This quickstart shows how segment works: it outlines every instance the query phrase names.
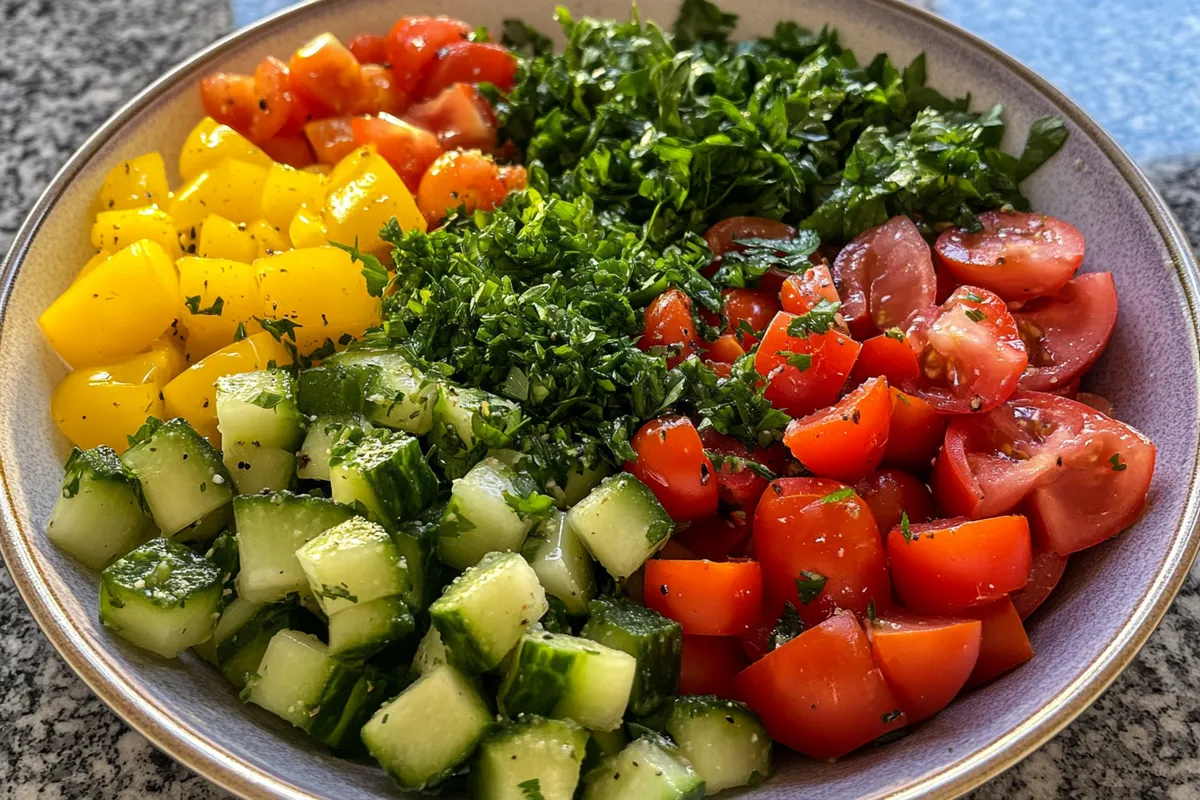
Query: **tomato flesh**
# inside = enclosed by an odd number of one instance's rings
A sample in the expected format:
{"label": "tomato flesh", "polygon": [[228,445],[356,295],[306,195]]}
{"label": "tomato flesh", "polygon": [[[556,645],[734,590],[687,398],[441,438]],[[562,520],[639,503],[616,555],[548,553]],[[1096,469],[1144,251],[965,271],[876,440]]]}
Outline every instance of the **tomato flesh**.
{"label": "tomato flesh", "polygon": [[704,358],[708,361],[726,364],[732,364],[740,357],[746,353],[733,334],[723,334],[711,343],[701,342],[699,346]]}
{"label": "tomato flesh", "polygon": [[396,85],[390,68],[377,64],[364,64],[362,68],[363,77],[368,87],[368,95],[370,99],[367,103],[366,113],[397,115],[404,113],[409,105],[409,97]]}
{"label": "tomato flesh", "polygon": [[1034,652],[1021,619],[1011,599],[1007,596],[991,603],[965,610],[962,615],[981,621],[982,625],[980,652],[975,668],[967,682],[967,688],[973,688],[985,684],[1032,658]]}
{"label": "tomato flesh", "polygon": [[297,168],[302,168],[317,162],[308,138],[302,133],[287,135],[277,135],[263,142],[259,142],[259,147],[273,160]]}
{"label": "tomato flesh", "polygon": [[742,463],[742,458],[762,464],[771,457],[764,451],[753,453],[737,439],[720,433],[710,428],[705,430],[700,437],[705,450],[726,457],[725,461],[717,468],[718,497],[723,507],[735,509],[748,509],[752,511],[768,484],[767,479]]}
{"label": "tomato flesh", "polygon": [[372,34],[359,34],[348,41],[347,46],[350,51],[361,64],[375,64],[382,65],[388,63],[388,52],[387,41],[385,37]]}
{"label": "tomato flesh", "polygon": [[712,463],[705,454],[703,446],[695,427],[688,418],[680,416],[666,416],[647,423],[636,433],[631,443],[638,456],[636,460],[625,463],[625,469],[649,487],[672,519],[679,521],[696,519],[713,515],[717,511],[718,487]]}
{"label": "tomato flesh", "polygon": [[700,351],[700,342],[692,316],[690,298],[679,289],[672,288],[657,297],[646,310],[644,317],[644,332],[637,345],[644,351],[658,346],[668,348],[667,366],[672,369],[689,356]]}
{"label": "tomato flesh", "polygon": [[677,541],[699,558],[715,561],[722,561],[730,557],[742,554],[751,537],[752,530],[745,512],[735,512],[728,514],[719,514],[694,521],[687,527],[674,533],[671,541]]}
{"label": "tomato flesh", "polygon": [[225,73],[213,73],[200,81],[201,100],[207,114],[218,122],[233,128],[258,145],[278,135],[295,134],[299,129],[299,124],[293,124],[294,117],[300,110],[300,102],[291,89],[288,66],[278,59],[268,55],[256,68],[253,76]]}
{"label": "tomato flesh", "polygon": [[1022,621],[1033,614],[1048,598],[1059,583],[1068,563],[1068,557],[1045,550],[1035,549],[1032,555],[1032,563],[1029,579],[1024,588],[1009,594]]}
{"label": "tomato flesh", "polygon": [[742,633],[757,621],[762,611],[762,576],[759,564],[751,561],[717,562],[698,560],[681,560],[653,559],[645,563],[645,602],[648,607],[680,623],[685,634],[712,636],[735,636]]}
{"label": "tomato flesh", "polygon": [[1032,300],[1012,313],[1029,356],[1029,363],[1019,382],[1021,390],[1040,391],[1056,391],[1081,377],[1095,362],[1104,350],[1115,327],[1117,316],[1117,296],[1111,273],[1098,273],[1079,276],[1070,281],[1053,296]]}
{"label": "tomato flesh", "polygon": [[871,378],[835,405],[789,423],[783,441],[797,459],[814,475],[847,482],[858,480],[879,465],[883,457],[888,439],[892,404],[886,381],[880,378]]}
{"label": "tomato flesh", "polygon": [[305,125],[303,131],[319,164],[335,165],[358,146],[351,119],[347,117],[331,117],[310,122]]}
{"label": "tomato flesh", "polygon": [[387,36],[388,59],[399,87],[410,95],[416,91],[419,83],[440,49],[453,43],[465,41],[472,33],[471,27],[464,22],[446,17],[403,17],[395,24]]}
{"label": "tomato flesh", "polygon": [[728,252],[740,248],[736,241],[746,239],[790,239],[796,236],[796,229],[792,226],[782,222],[765,218],[742,216],[738,216],[725,219],[712,225],[703,235],[714,257],[718,258]]}
{"label": "tomato flesh", "polygon": [[477,149],[488,151],[494,150],[497,143],[497,121],[490,105],[474,85],[467,84],[455,84],[448,87],[435,97],[409,107],[405,118],[414,124],[436,133],[443,149]]}
{"label": "tomato flesh", "polygon": [[316,117],[323,117],[360,114],[372,110],[374,92],[363,76],[362,66],[346,46],[331,34],[326,33],[318,36],[294,52],[289,62],[290,86]]}
{"label": "tomato flesh", "polygon": [[350,122],[354,140],[358,144],[374,144],[379,153],[393,168],[411,191],[417,191],[425,173],[443,152],[436,137],[431,133],[387,114],[381,114],[376,117],[355,117]]}
{"label": "tomato flesh", "polygon": [[922,481],[913,475],[898,469],[881,469],[868,474],[855,484],[855,491],[871,509],[880,532],[885,535],[894,527],[901,524],[902,516],[906,514],[910,524],[924,523],[934,518],[936,512],[931,494]]}
{"label": "tomato flesh", "polygon": [[820,264],[807,269],[804,273],[797,273],[789,276],[784,282],[781,288],[780,301],[783,310],[796,315],[803,314],[810,310],[823,299],[835,304],[840,300],[828,265]]}
{"label": "tomato flesh", "polygon": [[905,216],[897,216],[880,226],[861,233],[842,249],[833,263],[832,273],[842,299],[842,312],[855,337],[864,338],[901,323],[914,311],[933,305],[935,301],[936,279],[929,247],[913,223]]}
{"label": "tomato flesh", "polygon": [[458,83],[472,84],[489,83],[495,86],[502,92],[511,91],[515,78],[516,58],[508,49],[498,44],[478,42],[459,41],[448,44],[436,51],[434,58],[427,68],[416,94],[420,98],[434,97],[453,84]]}
{"label": "tomato flesh", "polygon": [[964,620],[893,613],[866,626],[875,660],[895,698],[910,724],[929,718],[947,706],[965,685],[976,665],[980,653],[982,625],[978,620]]}
{"label": "tomato flesh", "polygon": [[888,387],[892,404],[888,440],[883,459],[883,465],[898,467],[921,475],[927,474],[942,444],[948,421],[922,399],[905,393],[893,387]]}
{"label": "tomato flesh", "polygon": [[873,377],[885,377],[889,385],[895,386],[916,380],[920,373],[916,356],[911,349],[903,340],[903,336],[878,335],[865,340],[851,375],[851,383],[859,384]]}
{"label": "tomato flesh", "polygon": [[695,636],[684,634],[682,638],[682,649],[680,669],[679,695],[714,695],[724,699],[737,700],[735,681],[737,675],[747,664],[738,639],[733,637],[711,636]]}
{"label": "tomato flesh", "polygon": [[781,307],[777,296],[769,292],[756,289],[728,289],[723,291],[723,312],[726,323],[726,331],[734,335],[743,349],[748,350],[758,342],[758,334],[764,330]]}
{"label": "tomato flesh", "polygon": [[499,168],[491,158],[476,150],[455,150],[442,153],[429,167],[421,178],[416,197],[418,207],[431,226],[440,222],[447,214],[461,208],[468,214],[478,210],[489,211],[502,203],[509,191],[500,176]]}
{"label": "tomato flesh", "polygon": [[794,417],[801,417],[833,404],[838,398],[860,350],[860,344],[835,330],[803,337],[788,335],[788,327],[795,316],[781,311],[771,321],[755,355],[755,369],[768,381],[765,396],[773,405]]}

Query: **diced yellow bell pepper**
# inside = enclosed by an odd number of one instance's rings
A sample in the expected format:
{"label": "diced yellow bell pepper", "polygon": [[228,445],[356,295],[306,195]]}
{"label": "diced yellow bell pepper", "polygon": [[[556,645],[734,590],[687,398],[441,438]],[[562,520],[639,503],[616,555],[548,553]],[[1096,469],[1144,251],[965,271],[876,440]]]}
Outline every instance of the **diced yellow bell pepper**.
{"label": "diced yellow bell pepper", "polygon": [[295,249],[318,247],[327,245],[329,241],[328,233],[318,211],[311,210],[307,208],[300,208],[291,221],[288,228],[289,239]]}
{"label": "diced yellow bell pepper", "polygon": [[177,230],[185,230],[200,223],[212,213],[232,221],[250,223],[261,217],[262,186],[266,175],[266,169],[259,165],[232,159],[226,159],[199,174],[178,190],[171,204],[170,211]]}
{"label": "diced yellow bell pepper", "polygon": [[65,377],[54,390],[51,399],[51,415],[57,427],[74,445],[84,449],[106,444],[120,454],[127,448],[127,437],[138,431],[148,416],[163,417],[164,407],[157,355],[149,353],[136,356],[126,361],[76,370]]}
{"label": "diced yellow bell pepper", "polygon": [[379,238],[379,231],[388,220],[394,217],[402,230],[426,230],[426,222],[410,192],[392,167],[370,146],[350,152],[335,168],[329,179],[329,189],[321,212],[330,241],[345,244],[358,244],[359,249],[383,257],[390,257],[391,246]]}
{"label": "diced yellow bell pepper", "polygon": [[143,240],[132,244],[111,256],[87,275],[75,282],[41,314],[39,324],[54,349],[75,368],[123,359],[142,351],[169,328],[176,318],[181,298],[174,265],[161,246],[149,240]]}
{"label": "diced yellow bell pepper", "polygon": [[292,363],[292,358],[286,348],[269,333],[259,332],[214,352],[179,375],[163,389],[166,414],[171,417],[183,417],[215,447],[220,447],[220,436],[217,426],[215,395],[215,382],[220,377],[265,369],[273,365],[282,367]]}
{"label": "diced yellow bell pepper", "polygon": [[236,223],[215,214],[211,214],[201,223],[195,254],[202,258],[227,259],[248,264],[258,256],[258,248],[255,238],[247,224],[243,222]]}
{"label": "diced yellow bell pepper", "polygon": [[119,163],[108,172],[98,198],[99,210],[106,211],[131,209],[149,205],[161,207],[166,205],[170,192],[163,158],[159,152],[155,151]]}
{"label": "diced yellow bell pepper", "polygon": [[344,346],[343,336],[360,337],[367,328],[380,323],[380,299],[368,294],[361,265],[353,261],[347,252],[334,247],[325,246],[293,250],[257,260],[254,265],[258,277],[264,318],[289,320],[301,326],[294,331],[297,351],[307,356],[330,340],[338,347]]}
{"label": "diced yellow bell pepper", "polygon": [[75,281],[78,281],[93,271],[112,255],[111,251],[105,249],[101,249],[87,261],[76,276]]}
{"label": "diced yellow bell pepper", "polygon": [[161,245],[172,260],[182,256],[182,250],[172,217],[152,205],[131,209],[99,212],[91,230],[91,244],[98,249],[115,251],[136,241],[148,239]]}
{"label": "diced yellow bell pepper", "polygon": [[262,201],[263,217],[274,226],[285,228],[301,207],[319,209],[324,197],[325,187],[325,178],[321,175],[299,170],[283,164],[275,163],[268,170],[263,188]]}
{"label": "diced yellow bell pepper", "polygon": [[263,218],[256,221],[249,226],[249,231],[254,238],[257,250],[256,257],[260,258],[293,249],[286,230],[272,224]]}
{"label": "diced yellow bell pepper", "polygon": [[314,163],[301,168],[301,171],[324,176],[328,176],[332,172],[332,168],[330,165],[321,163]]}
{"label": "diced yellow bell pepper", "polygon": [[206,116],[189,134],[181,150],[179,162],[179,174],[184,181],[190,181],[204,171],[227,159],[233,159],[258,165],[267,168],[274,162],[267,154],[249,140],[229,127],[218,123]]}
{"label": "diced yellow bell pepper", "polygon": [[[249,334],[262,329],[252,318],[262,314],[260,297],[254,268],[248,263],[224,259],[185,257],[178,261],[180,273],[180,289],[185,305],[182,318],[186,332],[186,351],[189,363],[194,363],[233,342],[239,323]],[[220,299],[220,314],[212,313]],[[193,306],[197,312],[206,311],[211,313],[193,313]]]}
{"label": "diced yellow bell pepper", "polygon": [[182,346],[178,340],[169,334],[165,334],[153,343],[145,355],[153,359],[156,369],[153,375],[153,379],[159,386],[163,387],[185,370],[189,365]]}

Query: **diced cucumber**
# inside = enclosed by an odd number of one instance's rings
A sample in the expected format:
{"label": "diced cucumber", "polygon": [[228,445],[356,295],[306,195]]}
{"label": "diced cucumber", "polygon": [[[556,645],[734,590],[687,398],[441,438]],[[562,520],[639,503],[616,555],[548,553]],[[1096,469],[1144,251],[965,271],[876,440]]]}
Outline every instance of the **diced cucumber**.
{"label": "diced cucumber", "polygon": [[134,644],[171,659],[182,651],[209,638],[216,627],[220,614],[222,588],[222,573],[218,567],[185,547],[162,538],[154,538],[114,562],[101,573],[99,615],[101,623]]}
{"label": "diced cucumber", "polygon": [[520,551],[533,522],[532,518],[524,518],[508,502],[508,497],[520,497],[523,493],[517,488],[518,475],[513,467],[494,457],[487,457],[476,464],[462,477],[453,481],[450,500],[443,515],[438,544],[439,559],[460,571],[476,563],[487,553]]}
{"label": "diced cucumber", "polygon": [[333,442],[349,427],[370,427],[363,416],[351,414],[327,415],[316,417],[310,424],[296,461],[298,476],[304,479],[330,481],[329,461]]}
{"label": "diced cucumber", "polygon": [[293,592],[308,593],[308,581],[295,554],[296,550],[325,531],[353,517],[353,510],[327,499],[283,492],[270,495],[238,496],[233,502],[241,567],[237,582],[238,594],[250,601],[264,603],[281,600]]}
{"label": "diced cucumber", "polygon": [[380,671],[368,666],[355,684],[344,707],[339,722],[328,735],[322,737],[322,741],[337,754],[349,757],[366,752],[360,737],[361,728],[387,698],[390,690],[388,680]]}
{"label": "diced cucumber", "polygon": [[298,549],[295,554],[308,580],[309,585],[323,612],[330,617],[361,604],[365,604],[378,599],[402,594],[410,589],[407,568],[386,531],[380,526],[359,517],[353,517],[319,535]]}
{"label": "diced cucumber", "polygon": [[430,430],[432,423],[432,410],[437,388],[398,351],[372,348],[350,348],[331,357],[326,363],[362,369],[364,400],[363,409],[370,422],[422,436]]}
{"label": "diced cucumber", "polygon": [[313,635],[283,629],[272,637],[256,673],[249,678],[242,699],[256,704],[320,739],[336,728],[361,672],[330,656],[325,645]]}
{"label": "diced cucumber", "polygon": [[366,658],[378,652],[392,642],[411,633],[416,625],[411,613],[401,597],[390,596],[350,606],[329,617],[329,649],[331,654],[340,658],[354,660]]}
{"label": "diced cucumber", "polygon": [[666,543],[673,530],[673,523],[651,490],[630,474],[622,473],[606,479],[568,512],[568,522],[592,555],[617,580],[624,580],[634,573],[645,561]]}
{"label": "diced cucumber", "polygon": [[667,618],[655,611],[627,599],[606,597],[594,600],[589,604],[590,618],[581,631],[581,636],[630,654],[637,660],[637,672],[630,699],[629,710],[636,715],[648,714],[677,692],[679,683],[682,647],[682,630],[679,623]]}
{"label": "diced cucumber", "polygon": [[584,800],[699,800],[705,795],[705,781],[683,760],[669,743],[656,736],[647,735],[635,740],[617,755],[608,758],[585,776]]}
{"label": "diced cucumber", "polygon": [[238,442],[225,440],[223,452],[223,462],[233,478],[239,494],[254,494],[287,490],[294,488],[296,476],[296,455],[284,449],[261,446],[253,442]]}
{"label": "diced cucumber", "polygon": [[515,647],[522,636],[547,610],[545,593],[532,569],[520,555],[512,553],[490,553],[454,581],[430,607],[431,620],[437,628],[454,664],[468,673],[479,673],[492,669]]}
{"label": "diced cucumber", "polygon": [[435,550],[443,509],[435,505],[414,520],[401,522],[391,534],[394,544],[407,565],[411,589],[402,596],[414,614],[423,611],[439,596],[445,581],[444,575],[445,569],[435,555]]}
{"label": "diced cucumber", "polygon": [[512,432],[521,422],[522,414],[519,406],[508,400],[481,390],[441,385],[439,389],[432,416],[432,424],[429,434],[430,442],[436,446],[436,458],[444,473],[450,480],[461,477],[484,456],[487,450],[508,447]]}
{"label": "diced cucumber", "polygon": [[173,419],[161,425],[144,440],[130,447],[122,456],[122,461],[139,478],[144,496],[156,523],[165,536],[171,536],[229,503],[234,493],[233,482],[217,451],[183,419]]}
{"label": "diced cucumber", "polygon": [[49,519],[46,536],[57,546],[90,568],[101,569],[114,559],[126,554],[156,532],[153,520],[143,501],[140,485],[133,472],[125,467],[111,448],[101,446],[88,450],[73,449],[65,465],[65,475],[60,493]]}
{"label": "diced cucumber", "polygon": [[192,650],[203,659],[215,666],[219,666],[217,651],[218,643],[244,624],[263,608],[261,604],[251,603],[240,598],[234,598],[222,611],[212,636],[206,640],[193,646]]}
{"label": "diced cucumber", "polygon": [[471,773],[471,796],[477,800],[529,800],[535,796],[544,800],[572,800],[579,781],[581,764],[589,737],[588,731],[571,721],[526,716],[513,723],[508,723],[481,742]]}
{"label": "diced cucumber", "polygon": [[212,541],[231,526],[233,522],[232,504],[226,504],[208,514],[202,518],[182,529],[170,537],[173,541],[192,544],[208,542]]}
{"label": "diced cucumber", "polygon": [[629,738],[624,725],[611,731],[592,731],[582,767],[582,771],[585,775],[597,766],[601,764],[606,757],[615,756],[629,743]]}
{"label": "diced cucumber", "polygon": [[588,613],[588,601],[595,597],[596,587],[591,558],[576,535],[566,523],[565,515],[555,512],[537,526],[526,541],[522,551],[534,570],[548,594],[559,599],[570,614],[581,615]]}
{"label": "diced cucumber", "polygon": [[399,521],[413,518],[433,502],[438,492],[437,479],[426,461],[416,438],[386,429],[351,429],[344,432],[333,445],[329,464],[332,494],[335,500],[352,505],[359,502],[383,524],[393,528]]}
{"label": "diced cucumber", "polygon": [[285,370],[269,369],[221,377],[216,380],[216,408],[219,428],[224,443],[257,443],[258,447],[279,449],[294,452],[304,439],[304,418],[297,407],[295,382]]}
{"label": "diced cucumber", "polygon": [[597,461],[593,466],[582,462],[574,469],[568,473],[566,484],[562,491],[561,503],[564,508],[572,507],[585,497],[609,474],[608,465],[601,461]]}
{"label": "diced cucumber", "polygon": [[223,607],[227,606],[235,594],[235,578],[240,569],[240,562],[236,537],[232,532],[225,530],[214,539],[202,555],[221,569],[223,589]]}
{"label": "diced cucumber", "polygon": [[449,663],[447,651],[436,626],[431,625],[422,638],[413,659],[409,674],[414,679],[429,672],[436,667]]}
{"label": "diced cucumber", "polygon": [[628,654],[583,638],[546,632],[536,632],[524,635],[499,694],[500,711],[510,717],[523,713],[570,719],[592,730],[609,731],[619,727],[626,710],[636,671],[636,660]]}
{"label": "diced cucumber", "polygon": [[364,387],[367,376],[364,370],[335,364],[324,365],[303,370],[299,374],[297,384],[297,398],[299,410],[309,417],[326,415],[361,414],[364,408]]}
{"label": "diced cucumber", "polygon": [[269,643],[276,633],[285,629],[299,629],[311,627],[311,615],[299,606],[290,603],[261,605],[237,598],[223,613],[213,637],[217,663],[223,675],[237,688],[244,687],[250,675],[256,672]]}
{"label": "diced cucumber", "polygon": [[758,784],[771,775],[771,741],[758,717],[743,704],[710,696],[680,696],[672,701],[664,729],[678,745],[679,752],[705,782],[708,794],[713,794],[728,788]]}
{"label": "diced cucumber", "polygon": [[477,687],[451,665],[444,665],[431,670],[378,710],[362,728],[362,739],[371,755],[379,762],[401,788],[417,790],[433,786],[452,774],[473,752],[492,724],[493,716]]}

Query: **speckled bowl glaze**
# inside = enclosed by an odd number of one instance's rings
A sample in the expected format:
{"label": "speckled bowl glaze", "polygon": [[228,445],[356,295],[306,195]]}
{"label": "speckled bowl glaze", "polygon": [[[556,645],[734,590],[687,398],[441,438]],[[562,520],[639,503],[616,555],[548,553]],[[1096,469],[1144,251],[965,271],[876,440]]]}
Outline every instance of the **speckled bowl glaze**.
{"label": "speckled bowl glaze", "polygon": [[[1005,55],[931,15],[891,0],[749,0],[739,6],[743,35],[767,32],[777,18],[793,18],[812,27],[830,22],[859,53],[889,52],[902,63],[925,50],[932,82],[947,93],[972,93],[977,104],[1005,103],[1011,130],[1024,131],[1032,119],[1051,112],[1065,117],[1071,134],[1066,146],[1026,187],[1035,207],[1070,220],[1087,236],[1086,270],[1114,272],[1121,298],[1121,318],[1107,354],[1093,373],[1094,389],[1112,398],[1118,416],[1146,432],[1159,446],[1158,469],[1146,515],[1128,533],[1074,558],[1060,589],[1031,623],[1036,659],[980,691],[971,693],[900,742],[828,765],[780,752],[776,777],[743,796],[759,798],[946,797],[963,792],[1018,761],[1082,711],[1133,657],[1169,605],[1198,550],[1196,484],[1198,440],[1197,264],[1165,206],[1133,163],[1085,113],[1050,86]],[[549,27],[554,0],[517,0],[502,5],[469,0],[442,0],[434,5],[388,0],[319,0],[278,15],[213,45],[147,89],[109,121],[69,162],[31,212],[4,264],[0,289],[0,506],[3,556],[36,619],[65,659],[110,706],[163,750],[219,785],[246,797],[355,799],[398,796],[378,768],[337,760],[284,722],[255,707],[242,705],[217,673],[192,657],[167,662],[135,649],[103,631],[96,620],[96,577],[52,548],[43,531],[59,485],[65,446],[47,414],[49,395],[65,370],[38,333],[34,319],[68,283],[87,257],[90,204],[110,164],[153,148],[172,156],[202,112],[194,86],[201,75],[219,69],[247,72],[266,53],[284,53],[325,29],[344,36],[385,27],[401,13],[444,13],[496,28],[503,17],[520,16]],[[627,0],[580,0],[569,4],[579,14],[626,15]],[[677,0],[641,0],[643,18],[672,20]]]}

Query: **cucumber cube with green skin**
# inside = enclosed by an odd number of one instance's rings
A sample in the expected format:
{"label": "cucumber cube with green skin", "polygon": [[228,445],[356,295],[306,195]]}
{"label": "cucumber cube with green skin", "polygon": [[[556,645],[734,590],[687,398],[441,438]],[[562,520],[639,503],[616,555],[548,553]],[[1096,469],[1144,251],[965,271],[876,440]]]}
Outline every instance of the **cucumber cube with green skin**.
{"label": "cucumber cube with green skin", "polygon": [[437,478],[427,463],[416,439],[405,434],[384,429],[347,430],[333,445],[329,464],[332,496],[335,500],[351,505],[359,502],[380,522],[392,528],[400,521],[415,517],[433,502],[438,492]]}
{"label": "cucumber cube with green skin", "polygon": [[193,646],[192,650],[204,660],[219,667],[217,652],[219,642],[228,637],[239,628],[245,624],[265,606],[247,601],[241,598],[234,598],[224,609],[211,637],[203,642]]}
{"label": "cucumber cube with green skin", "polygon": [[423,612],[439,596],[445,581],[445,569],[435,555],[435,551],[444,503],[442,507],[434,506],[424,512],[416,519],[399,523],[395,531],[389,531],[399,553],[406,560],[411,587],[403,596],[410,609],[415,613]]}
{"label": "cucumber cube with green skin", "polygon": [[233,503],[241,568],[237,580],[238,595],[253,602],[266,603],[282,600],[292,593],[308,594],[308,580],[296,556],[296,550],[329,529],[353,517],[354,511],[329,499],[283,492],[269,495],[238,496]]}
{"label": "cucumber cube with green skin", "polygon": [[615,756],[610,756],[585,776],[583,800],[627,800],[634,798],[641,800],[699,800],[705,796],[706,789],[704,780],[680,756],[670,743],[656,736],[648,735],[635,740]]}
{"label": "cucumber cube with green skin", "polygon": [[665,730],[678,745],[679,752],[705,782],[709,794],[714,794],[724,789],[761,783],[771,774],[771,740],[757,716],[742,703],[708,696],[680,696],[673,700],[666,717]]}
{"label": "cucumber cube with green skin", "polygon": [[590,466],[581,461],[577,466],[568,473],[565,487],[563,488],[560,503],[563,508],[568,508],[572,507],[589,494],[609,473],[608,465],[602,461]]}
{"label": "cucumber cube with green skin", "polygon": [[299,374],[297,382],[297,402],[300,412],[310,417],[326,415],[361,414],[364,408],[364,392],[367,376],[366,371],[337,364],[327,364],[302,370]]}
{"label": "cucumber cube with green skin", "polygon": [[427,673],[439,666],[449,663],[449,656],[436,626],[432,624],[422,638],[413,659],[409,675],[414,679]]}
{"label": "cucumber cube with green skin", "polygon": [[431,787],[453,774],[457,767],[470,757],[493,723],[492,714],[475,684],[450,665],[443,665],[428,672],[392,700],[381,707],[362,728],[361,738],[370,753],[402,789],[419,790]]}
{"label": "cucumber cube with green skin", "polygon": [[[233,609],[232,604],[223,617],[213,638],[218,640],[216,650],[218,665],[224,677],[237,688],[243,688],[251,675],[255,674],[270,642],[276,633],[284,629],[309,630],[315,626],[315,620],[309,612],[297,605],[276,603],[263,606],[250,605],[259,609],[234,630],[223,630],[226,617]],[[235,603],[244,601],[239,597]]]}
{"label": "cucumber cube with green skin", "polygon": [[432,410],[437,388],[398,351],[365,347],[353,347],[331,356],[325,363],[360,370],[362,375],[363,411],[372,423],[418,435],[427,434],[432,426]]}
{"label": "cucumber cube with green skin", "polygon": [[589,738],[588,731],[572,721],[550,719],[534,716],[524,716],[514,723],[509,723],[492,733],[481,742],[470,773],[472,797],[478,800],[528,800],[534,796],[544,800],[572,800],[579,781],[581,765]]}
{"label": "cucumber cube with green skin", "polygon": [[362,727],[388,697],[391,691],[388,680],[380,671],[367,665],[353,688],[347,700],[338,723],[322,740],[336,754],[346,757],[351,757],[366,753],[360,737]]}
{"label": "cucumber cube with green skin", "polygon": [[222,454],[224,463],[233,478],[239,494],[255,494],[289,490],[296,486],[296,455],[287,450],[262,446],[252,442],[240,442],[225,440]]}
{"label": "cucumber cube with green skin", "polygon": [[140,484],[132,471],[125,467],[111,447],[102,446],[87,450],[74,449],[66,462],[63,485],[48,522],[47,536],[57,546],[90,568],[101,569],[114,559],[124,555],[156,533],[157,529],[143,499]]}
{"label": "cucumber cube with green skin", "polygon": [[623,725],[612,731],[591,731],[591,736],[588,742],[582,769],[584,775],[601,764],[606,757],[615,756],[629,744],[629,737]]}
{"label": "cucumber cube with green skin", "polygon": [[630,654],[637,660],[637,671],[630,699],[629,710],[636,715],[649,714],[678,691],[681,665],[682,633],[681,624],[626,598],[605,598],[595,599],[589,605],[590,618],[579,634],[584,637]]}
{"label": "cucumber cube with green skin", "polygon": [[233,524],[233,513],[231,504],[226,504],[215,510],[171,536],[171,540],[182,543],[193,544],[213,541]]}
{"label": "cucumber cube with green skin", "polygon": [[539,523],[525,543],[522,552],[531,565],[548,594],[559,599],[569,614],[583,615],[588,613],[588,602],[595,597],[597,589],[593,572],[592,559],[574,532],[566,523],[566,516],[555,511],[551,516]]}
{"label": "cucumber cube with green skin", "polygon": [[130,447],[122,456],[122,461],[138,478],[145,498],[156,523],[165,536],[170,536],[179,532],[229,503],[234,494],[234,484],[217,451],[184,420],[174,419],[164,423],[142,441]]}
{"label": "cucumber cube with green skin", "polygon": [[298,409],[295,381],[285,370],[269,369],[221,377],[216,380],[216,408],[219,428],[224,442],[257,443],[260,447],[281,449],[294,453],[304,439],[304,417]]}
{"label": "cucumber cube with green skin", "polygon": [[548,610],[544,591],[532,569],[519,554],[511,553],[490,553],[477,564],[455,579],[442,596],[430,606],[430,617],[447,649],[452,663],[469,674],[485,672],[498,665],[517,644],[525,633]]}
{"label": "cucumber cube with green skin", "polygon": [[445,475],[452,480],[461,477],[484,456],[489,449],[500,449],[510,445],[513,433],[522,421],[522,413],[518,404],[481,390],[441,385],[439,389],[433,412],[429,440],[436,448],[436,457]]}
{"label": "cucumber cube with green skin", "polygon": [[628,654],[583,638],[546,632],[531,632],[523,637],[499,693],[499,703],[502,713],[510,717],[523,713],[572,720],[592,730],[610,731],[620,726],[626,710],[636,671],[636,660]]}
{"label": "cucumber cube with green skin", "polygon": [[336,614],[329,617],[329,649],[331,654],[339,658],[351,660],[365,659],[381,650],[389,644],[411,633],[415,628],[415,620],[401,596],[389,596],[343,608]]}
{"label": "cucumber cube with green skin", "polygon": [[244,700],[256,704],[320,739],[328,735],[338,727],[345,706],[362,672],[329,655],[326,645],[314,636],[291,630],[281,630],[272,637],[255,674],[250,677],[242,694]]}
{"label": "cucumber cube with green skin", "polygon": [[348,428],[370,428],[364,416],[353,414],[319,415],[313,419],[309,425],[304,441],[296,458],[297,473],[300,478],[314,480],[330,481],[329,463],[333,442]]}
{"label": "cucumber cube with green skin", "polygon": [[475,464],[463,477],[454,480],[449,501],[443,514],[438,542],[438,555],[441,560],[455,569],[463,570],[476,563],[488,552],[519,552],[535,520],[523,516],[509,504],[509,498],[526,495],[518,486],[519,476],[515,468],[495,457],[487,457]]}
{"label": "cucumber cube with green skin", "polygon": [[623,581],[639,569],[646,560],[665,545],[673,530],[672,520],[649,488],[632,475],[622,473],[606,479],[568,512],[568,522],[590,553],[617,581]]}
{"label": "cucumber cube with green skin", "polygon": [[341,612],[378,599],[402,594],[411,588],[405,563],[387,532],[379,525],[358,517],[354,517],[322,533],[298,549],[296,554],[313,594],[325,615],[332,617]]}
{"label": "cucumber cube with green skin", "polygon": [[221,569],[184,546],[156,537],[116,561],[101,573],[99,613],[101,623],[134,644],[168,658],[173,658],[186,649],[204,641],[212,635],[219,619],[223,587]]}

